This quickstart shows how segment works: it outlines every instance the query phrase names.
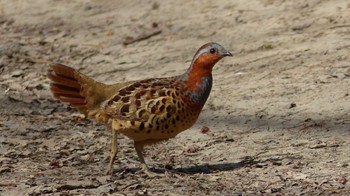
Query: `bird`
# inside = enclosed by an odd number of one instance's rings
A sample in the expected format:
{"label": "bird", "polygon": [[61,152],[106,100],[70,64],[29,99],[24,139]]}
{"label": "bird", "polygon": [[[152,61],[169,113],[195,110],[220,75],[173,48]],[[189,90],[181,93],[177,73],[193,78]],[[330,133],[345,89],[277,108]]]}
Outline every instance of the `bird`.
{"label": "bird", "polygon": [[143,153],[145,145],[150,145],[173,138],[180,133],[188,129],[196,122],[209,95],[212,87],[212,70],[215,64],[223,58],[233,55],[220,44],[213,42],[205,44],[198,49],[194,56],[188,69],[182,74],[175,76],[144,79],[113,84],[106,84],[99,82],[84,74],[68,66],[59,63],[51,64],[48,70],[47,75],[50,80],[50,87],[53,97],[64,103],[68,103],[70,107],[78,109],[82,113],[88,118],[96,120],[97,122],[106,124],[112,131],[111,154],[110,152],[109,163],[106,173],[111,175],[113,168],[113,164],[117,155],[118,141],[118,135],[121,134],[133,140],[135,149],[140,163],[140,171],[149,176],[153,176],[157,174],[152,172],[147,165],[144,159]]}

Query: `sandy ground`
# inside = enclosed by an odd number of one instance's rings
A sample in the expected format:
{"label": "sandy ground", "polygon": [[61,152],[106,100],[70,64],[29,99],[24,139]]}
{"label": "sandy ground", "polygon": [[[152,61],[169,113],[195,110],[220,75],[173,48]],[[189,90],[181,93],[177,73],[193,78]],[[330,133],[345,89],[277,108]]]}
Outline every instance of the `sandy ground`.
{"label": "sandy ground", "polygon": [[[350,195],[350,113],[349,81],[350,69],[350,2],[346,0],[254,0],[178,1],[166,0],[162,1],[52,0],[20,1],[16,0],[0,0],[0,195],[83,194],[159,195]],[[234,58],[227,58],[218,63],[213,72],[214,84],[210,97],[196,125],[169,141],[147,148],[145,157],[150,166],[165,176],[151,179],[137,173],[138,161],[130,140],[122,138],[114,175],[104,175],[107,164],[104,160],[109,154],[111,133],[102,126],[85,119],[75,110],[70,109],[54,100],[48,90],[49,84],[46,74],[49,63],[56,62],[67,64],[101,81],[109,83],[153,77],[177,75],[186,70],[197,48],[210,40],[220,43],[234,54]],[[122,43],[156,32],[160,34],[128,45]],[[209,127],[210,131],[204,135],[200,130],[203,125]]]}

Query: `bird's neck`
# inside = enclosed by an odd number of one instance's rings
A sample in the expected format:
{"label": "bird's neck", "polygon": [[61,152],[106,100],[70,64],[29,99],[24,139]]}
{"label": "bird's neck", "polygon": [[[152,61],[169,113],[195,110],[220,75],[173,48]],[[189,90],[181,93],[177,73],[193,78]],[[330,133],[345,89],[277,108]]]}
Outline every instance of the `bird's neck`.
{"label": "bird's neck", "polygon": [[189,104],[200,107],[203,107],[210,93],[212,85],[212,69],[215,63],[211,64],[208,64],[208,61],[200,61],[196,61],[195,60],[187,71],[182,77],[183,82],[185,83],[185,91],[184,95]]}

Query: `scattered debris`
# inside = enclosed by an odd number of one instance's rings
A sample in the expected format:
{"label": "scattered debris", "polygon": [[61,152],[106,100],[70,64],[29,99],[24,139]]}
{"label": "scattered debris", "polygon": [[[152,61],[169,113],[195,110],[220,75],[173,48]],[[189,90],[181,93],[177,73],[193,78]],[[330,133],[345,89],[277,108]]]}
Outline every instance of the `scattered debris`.
{"label": "scattered debris", "polygon": [[211,130],[206,126],[202,126],[201,130],[199,131],[203,134],[205,134],[209,132]]}
{"label": "scattered debris", "polygon": [[296,103],[291,103],[289,109],[293,108],[297,106]]}

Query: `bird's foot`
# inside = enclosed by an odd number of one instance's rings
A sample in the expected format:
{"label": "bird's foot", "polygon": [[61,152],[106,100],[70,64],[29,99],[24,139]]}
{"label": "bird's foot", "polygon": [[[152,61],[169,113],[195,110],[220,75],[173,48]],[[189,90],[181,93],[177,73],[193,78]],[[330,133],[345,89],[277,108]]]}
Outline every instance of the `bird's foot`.
{"label": "bird's foot", "polygon": [[141,173],[141,172],[145,174],[149,177],[151,178],[158,177],[163,177],[163,175],[161,174],[156,173],[151,171],[147,166],[146,164],[142,163],[141,165],[141,169],[136,173]]}

